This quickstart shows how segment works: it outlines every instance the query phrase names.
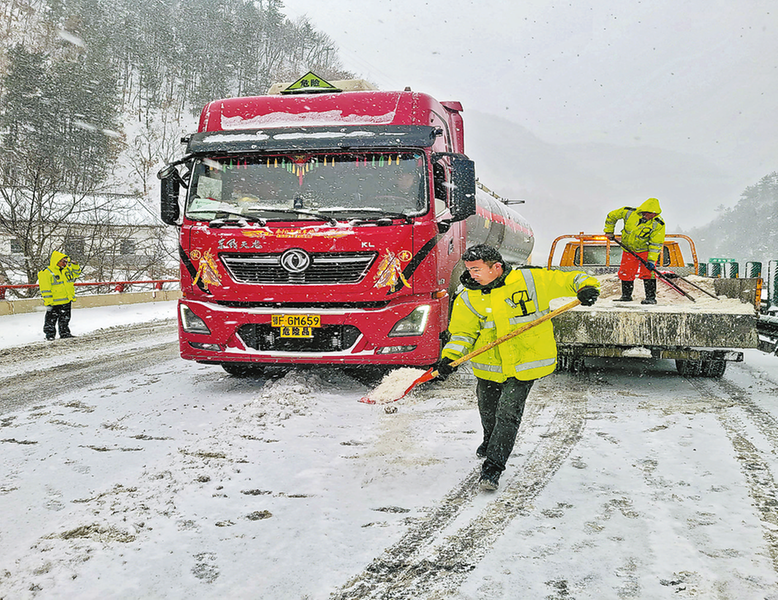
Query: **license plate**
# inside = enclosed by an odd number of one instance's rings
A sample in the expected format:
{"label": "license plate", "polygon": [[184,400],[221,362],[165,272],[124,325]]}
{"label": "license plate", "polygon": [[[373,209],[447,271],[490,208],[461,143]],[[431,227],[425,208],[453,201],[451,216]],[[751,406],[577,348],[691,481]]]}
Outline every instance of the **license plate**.
{"label": "license plate", "polygon": [[313,337],[313,328],[321,327],[321,315],[273,315],[271,318],[271,326],[280,329],[280,337],[285,338],[309,338]]}

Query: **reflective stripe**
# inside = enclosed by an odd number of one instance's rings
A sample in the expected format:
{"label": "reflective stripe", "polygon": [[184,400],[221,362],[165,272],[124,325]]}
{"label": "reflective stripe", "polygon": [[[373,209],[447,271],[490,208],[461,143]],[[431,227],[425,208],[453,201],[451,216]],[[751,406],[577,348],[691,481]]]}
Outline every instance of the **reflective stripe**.
{"label": "reflective stripe", "polygon": [[455,335],[451,337],[450,341],[459,341],[470,344],[474,344],[477,338],[463,335]]}
{"label": "reflective stripe", "polygon": [[449,342],[445,345],[444,350],[454,352],[458,354],[465,354],[470,345]]}
{"label": "reflective stripe", "polygon": [[529,270],[526,270],[521,272],[521,273],[526,285],[529,299],[536,307],[538,306],[537,297],[536,286],[534,280],[534,278]]}
{"label": "reflective stripe", "polygon": [[521,371],[525,371],[537,368],[544,367],[553,366],[556,362],[556,358],[552,358],[548,359],[544,359],[527,363],[523,363],[519,364],[514,367],[517,372]]}
{"label": "reflective stripe", "polygon": [[497,326],[496,325],[494,321],[483,321],[481,325],[481,329],[493,329]]}
{"label": "reflective stripe", "polygon": [[496,373],[502,373],[502,369],[500,365],[494,365],[481,363],[471,362],[472,366],[474,370],[476,369],[489,372]]}
{"label": "reflective stripe", "polygon": [[581,273],[575,277],[573,284],[576,289],[579,289],[579,286],[584,287],[580,284],[584,284],[584,283],[589,277],[590,276],[585,273]]}
{"label": "reflective stripe", "polygon": [[538,319],[550,312],[550,308],[542,311],[538,311],[529,315],[523,316],[518,316],[509,318],[509,323],[513,325],[527,323]]}
{"label": "reflective stripe", "polygon": [[549,312],[549,309],[542,311],[537,310],[539,304],[537,300],[537,293],[534,278],[530,270],[522,270],[521,274],[524,280],[527,290],[528,300],[536,307],[536,312],[526,315],[510,317],[507,322],[512,325],[528,323],[537,319]]}
{"label": "reflective stripe", "polygon": [[470,345],[460,344],[454,344],[450,342],[443,347],[444,350],[448,350],[452,352],[456,352],[458,354],[465,354]]}
{"label": "reflective stripe", "polygon": [[469,298],[469,291],[462,296],[465,306],[475,315],[480,319],[483,320],[487,318],[485,315],[481,315],[474,307]]}

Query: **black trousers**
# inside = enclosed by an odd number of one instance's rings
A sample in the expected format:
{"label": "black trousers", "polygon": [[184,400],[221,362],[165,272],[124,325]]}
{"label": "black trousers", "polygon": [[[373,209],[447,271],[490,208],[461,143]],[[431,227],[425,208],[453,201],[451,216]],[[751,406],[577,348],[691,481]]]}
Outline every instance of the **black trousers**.
{"label": "black trousers", "polygon": [[478,379],[476,391],[481,421],[483,429],[483,439],[486,450],[486,464],[490,463],[495,468],[502,472],[513,449],[523,414],[526,401],[535,380],[521,381],[514,378],[508,378],[503,384],[486,380]]}
{"label": "black trousers", "polygon": [[72,302],[64,304],[48,307],[45,316],[43,331],[47,338],[55,338],[58,325],[60,337],[67,336],[71,334],[69,327],[69,323],[71,318],[71,310]]}

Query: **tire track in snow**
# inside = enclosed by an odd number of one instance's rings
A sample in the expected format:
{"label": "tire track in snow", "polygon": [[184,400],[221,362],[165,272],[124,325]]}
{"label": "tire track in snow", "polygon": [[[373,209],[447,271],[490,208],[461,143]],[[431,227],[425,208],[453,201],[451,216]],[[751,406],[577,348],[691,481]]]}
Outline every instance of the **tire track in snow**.
{"label": "tire track in snow", "polygon": [[[333,600],[380,598],[396,600],[442,597],[456,590],[468,574],[473,570],[513,519],[528,509],[532,501],[549,482],[580,438],[586,419],[586,397],[590,384],[571,376],[557,375],[536,386],[534,398],[530,397],[515,448],[524,450],[526,458],[496,497],[474,518],[453,533],[443,536],[443,532],[479,492],[477,484],[480,473],[480,466],[472,471],[458,486],[449,492],[430,517],[417,524],[362,572],[346,584],[342,590],[332,596]],[[549,420],[537,444],[529,451],[523,449],[529,429],[540,426],[538,421],[547,416]]]}
{"label": "tire track in snow", "polygon": [[[41,400],[42,389],[46,400],[74,391],[74,381],[80,389],[111,378],[176,358],[178,354],[178,344],[175,336],[176,326],[174,321],[162,324],[145,324],[112,328],[69,340],[8,349],[0,353],[0,370],[11,374],[0,380],[0,414],[21,409],[27,405]],[[26,362],[26,370],[16,373],[12,372],[15,366],[23,368]]]}
{"label": "tire track in snow", "polygon": [[767,544],[770,557],[773,563],[774,570],[778,573],[778,513],[775,509],[778,504],[778,495],[776,491],[776,480],[771,471],[770,466],[762,457],[762,453],[749,439],[749,434],[745,426],[737,415],[732,415],[732,408],[739,408],[755,425],[772,447],[774,452],[778,452],[778,421],[771,415],[757,406],[746,392],[728,380],[705,380],[694,378],[687,379],[702,396],[710,400],[716,410],[716,414],[734,449],[748,488],[749,495],[752,499],[757,510],[763,527],[763,536]]}

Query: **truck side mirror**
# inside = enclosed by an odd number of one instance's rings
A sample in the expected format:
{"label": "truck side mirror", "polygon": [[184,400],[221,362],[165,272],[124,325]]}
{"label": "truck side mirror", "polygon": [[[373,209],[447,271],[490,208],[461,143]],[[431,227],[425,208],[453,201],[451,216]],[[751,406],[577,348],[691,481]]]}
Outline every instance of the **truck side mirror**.
{"label": "truck side mirror", "polygon": [[476,188],[475,165],[473,161],[461,155],[451,155],[452,178],[451,205],[452,221],[461,221],[476,213]]}
{"label": "truck side mirror", "polygon": [[168,225],[176,225],[180,216],[179,200],[180,180],[180,176],[175,166],[169,165],[158,172],[157,176],[161,180],[160,213],[161,220]]}

